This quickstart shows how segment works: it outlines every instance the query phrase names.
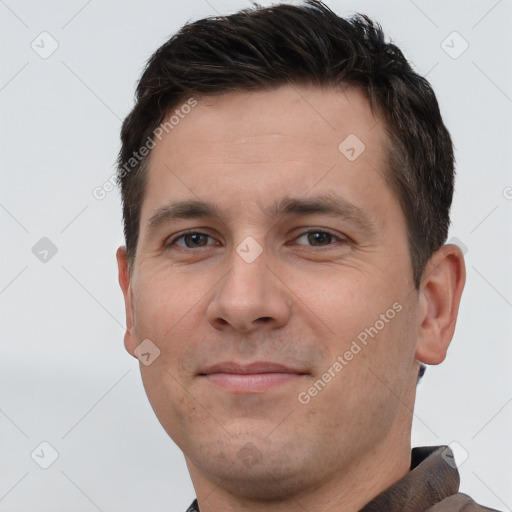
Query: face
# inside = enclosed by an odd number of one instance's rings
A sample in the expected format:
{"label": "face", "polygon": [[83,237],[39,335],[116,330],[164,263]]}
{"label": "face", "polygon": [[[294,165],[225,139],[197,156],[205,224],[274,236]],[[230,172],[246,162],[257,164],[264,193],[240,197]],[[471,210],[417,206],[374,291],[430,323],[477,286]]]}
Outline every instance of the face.
{"label": "face", "polygon": [[135,262],[125,290],[127,313],[126,349],[132,354],[144,339],[146,358],[140,366],[146,392],[160,423],[184,453],[193,479],[218,484],[236,493],[261,493],[274,498],[315,484],[352,467],[380,447],[398,442],[410,424],[418,366],[414,356],[418,321],[418,294],[414,289],[405,218],[397,200],[384,179],[385,139],[384,125],[372,113],[362,93],[354,89],[283,86],[272,91],[227,93],[221,96],[197,98],[199,103],[152,149]]}

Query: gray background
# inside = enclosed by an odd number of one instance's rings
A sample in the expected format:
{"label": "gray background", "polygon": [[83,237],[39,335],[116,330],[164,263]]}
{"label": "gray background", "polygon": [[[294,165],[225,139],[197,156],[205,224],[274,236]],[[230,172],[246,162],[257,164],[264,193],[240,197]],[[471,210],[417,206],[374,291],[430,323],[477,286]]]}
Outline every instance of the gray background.
{"label": "gray background", "polygon": [[[0,377],[0,511],[184,511],[195,495],[181,454],[157,422],[143,390],[137,363],[123,348],[124,306],[118,283],[114,250],[123,243],[119,194],[116,189],[100,202],[91,193],[112,175],[119,144],[120,123],[133,104],[134,86],[148,57],[187,20],[218,13],[225,14],[250,5],[248,1],[229,0],[147,1],[30,1],[0,0],[0,44],[3,52],[0,73],[1,164],[0,219],[2,245],[0,275],[1,340]],[[462,489],[480,502],[501,510],[512,510],[512,380],[511,373],[512,285],[511,261],[512,179],[510,170],[512,145],[511,0],[452,1],[396,0],[383,2],[331,0],[326,3],[343,16],[362,11],[377,19],[414,65],[432,83],[456,147],[458,175],[451,232],[466,248],[468,278],[455,335],[445,363],[429,368],[419,387],[413,431],[413,445],[453,443],[460,466]],[[46,470],[39,466],[51,463],[54,449],[59,456]],[[58,249],[54,256],[50,250],[44,236]],[[48,56],[53,44],[59,47]]]}

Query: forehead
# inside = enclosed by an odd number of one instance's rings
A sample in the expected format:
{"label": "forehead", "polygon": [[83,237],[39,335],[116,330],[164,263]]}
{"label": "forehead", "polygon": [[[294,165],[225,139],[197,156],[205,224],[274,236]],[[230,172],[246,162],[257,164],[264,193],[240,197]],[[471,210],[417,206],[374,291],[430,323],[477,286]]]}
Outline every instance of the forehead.
{"label": "forehead", "polygon": [[[286,138],[290,138],[290,144],[294,143],[293,137],[307,139],[312,143],[338,148],[338,144],[347,134],[354,134],[366,139],[370,144],[378,143],[379,130],[372,134],[380,119],[375,116],[365,95],[359,88],[345,86],[336,88],[332,87],[302,86],[288,84],[270,90],[252,91],[236,91],[219,95],[197,97],[198,104],[191,112],[180,119],[174,118],[179,124],[173,127],[172,132],[174,144],[178,146],[183,143],[191,144],[190,135],[194,135],[197,143],[233,144],[234,143],[245,144],[252,141],[247,137],[259,137],[265,142],[265,135],[270,142],[273,138],[280,137],[279,143],[286,143]],[[185,99],[175,107],[174,113],[188,101]],[[170,111],[168,118],[173,117]]]}
{"label": "forehead", "polygon": [[194,198],[208,192],[211,199],[227,202],[227,192],[247,192],[248,188],[254,192],[250,199],[261,205],[270,192],[269,202],[289,194],[290,189],[295,189],[296,195],[305,194],[314,186],[317,192],[327,192],[336,184],[350,184],[353,193],[365,188],[367,179],[381,173],[384,161],[385,133],[383,123],[374,115],[363,92],[355,88],[344,88],[287,85],[266,91],[237,91],[215,96],[193,97],[197,104],[192,108],[180,109],[191,98],[186,98],[168,114],[167,122],[174,116],[172,125],[152,151],[142,212],[142,223],[148,219],[154,209],[167,202],[171,196]]}

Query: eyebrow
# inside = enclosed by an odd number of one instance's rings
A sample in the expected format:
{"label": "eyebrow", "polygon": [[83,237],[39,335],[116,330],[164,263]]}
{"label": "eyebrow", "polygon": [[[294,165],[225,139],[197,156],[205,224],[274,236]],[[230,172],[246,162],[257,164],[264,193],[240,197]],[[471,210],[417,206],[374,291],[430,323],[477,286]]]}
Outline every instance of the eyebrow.
{"label": "eyebrow", "polygon": [[[274,218],[282,218],[288,216],[303,216],[315,214],[323,214],[343,218],[357,225],[369,234],[375,234],[376,226],[374,220],[362,209],[340,196],[334,195],[326,195],[306,198],[298,198],[286,197],[281,199],[264,209],[265,213]],[[177,219],[223,219],[222,212],[215,203],[197,200],[185,200],[170,203],[157,209],[147,223],[147,236],[151,235],[161,227]]]}

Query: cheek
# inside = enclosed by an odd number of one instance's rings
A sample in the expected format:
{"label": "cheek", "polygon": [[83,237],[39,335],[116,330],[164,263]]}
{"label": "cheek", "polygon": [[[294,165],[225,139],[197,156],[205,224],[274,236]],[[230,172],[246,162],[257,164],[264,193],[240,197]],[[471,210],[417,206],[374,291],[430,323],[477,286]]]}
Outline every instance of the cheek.
{"label": "cheek", "polygon": [[[324,427],[328,430],[337,431],[341,428],[345,429],[348,437],[357,435],[361,432],[373,432],[369,436],[368,443],[389,431],[398,415],[408,414],[407,406],[412,407],[407,398],[407,390],[410,383],[410,369],[414,356],[413,330],[404,308],[379,330],[380,323],[376,326],[371,314],[367,314],[368,322],[363,321],[366,313],[364,307],[357,319],[350,317],[344,319],[340,316],[338,322],[339,330],[347,333],[340,336],[333,336],[329,342],[332,357],[310,383],[314,387],[328,372],[335,375],[325,386],[318,386],[321,390],[317,392],[310,388],[316,395],[305,408],[311,414],[321,414],[324,419]],[[380,315],[381,309],[376,308]]]}
{"label": "cheek", "polygon": [[190,425],[208,425],[208,430],[212,433],[218,426],[208,412],[206,407],[187,390],[185,385],[176,377],[176,372],[160,357],[150,366],[141,366],[141,375],[145,391],[155,414],[163,428],[182,450],[186,448],[184,444],[190,434]]}
{"label": "cheek", "polygon": [[188,326],[190,326],[191,320],[202,306],[201,300],[205,298],[206,291],[210,288],[200,280],[192,283],[187,279],[178,279],[160,272],[149,279],[140,288],[135,304],[136,317],[135,330],[139,339],[150,338],[162,351],[166,351],[170,348],[177,349],[179,341],[183,336],[179,334]]}
{"label": "cheek", "polygon": [[324,273],[318,272],[314,275],[299,274],[291,280],[300,303],[304,304],[303,311],[310,316],[315,318],[318,324],[323,324],[329,332],[329,338],[342,344],[339,348],[343,349],[343,342],[349,343],[367,328],[373,325],[397,300],[397,294],[381,279],[377,279],[375,275],[362,269],[346,268],[339,268],[334,272]]}
{"label": "cheek", "polygon": [[135,331],[139,342],[148,338],[154,343],[159,351],[158,357],[149,365],[140,364],[141,375],[146,394],[157,417],[168,434],[180,444],[180,440],[185,436],[184,424],[191,421],[205,422],[204,414],[197,402],[186,389],[189,383],[189,375],[184,375],[180,366],[181,357],[198,337],[197,333],[198,329],[197,317],[200,313],[200,308],[205,305],[200,302],[209,287],[205,285],[203,289],[187,280],[160,273],[139,282],[143,282],[136,299],[136,314]]}
{"label": "cheek", "polygon": [[347,271],[345,275],[337,274],[328,279],[318,279],[315,285],[311,279],[303,283],[301,299],[305,305],[302,310],[313,322],[317,334],[316,341],[323,344],[327,356],[322,362],[322,367],[316,377],[320,377],[322,372],[328,371],[341,358],[342,372],[339,365],[330,372],[343,377],[336,379],[342,387],[355,396],[361,396],[365,393],[373,394],[372,386],[380,384],[380,388],[389,382],[393,389],[399,387],[407,375],[414,357],[414,319],[411,299],[404,300],[404,290],[387,279],[377,279],[375,275]]}

